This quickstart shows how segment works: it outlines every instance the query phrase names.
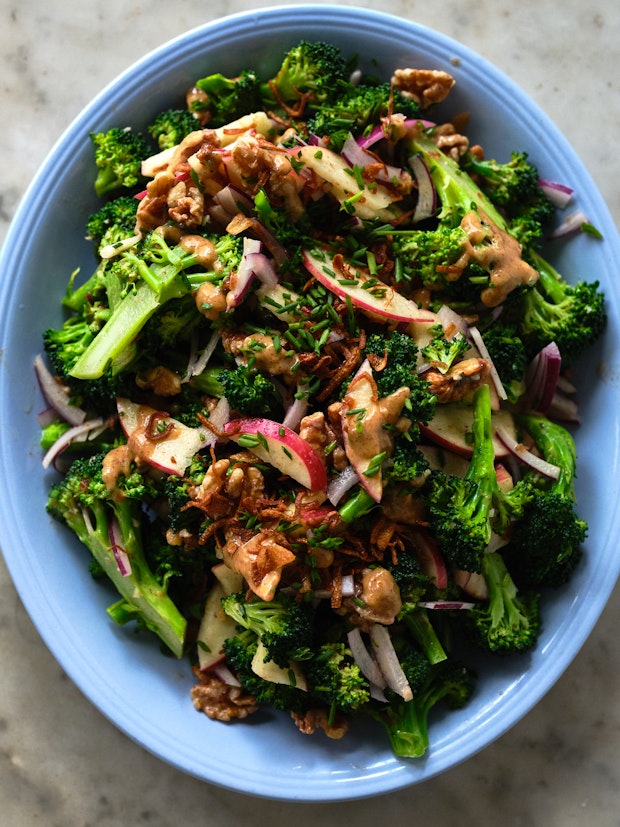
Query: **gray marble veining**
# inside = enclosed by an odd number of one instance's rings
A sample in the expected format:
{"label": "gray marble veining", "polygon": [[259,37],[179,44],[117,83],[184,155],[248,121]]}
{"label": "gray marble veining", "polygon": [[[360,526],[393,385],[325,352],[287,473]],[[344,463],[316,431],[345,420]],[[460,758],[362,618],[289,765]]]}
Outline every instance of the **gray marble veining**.
{"label": "gray marble veining", "polygon": [[[25,613],[4,566],[0,560],[0,823],[9,827],[125,827],[129,825],[226,824],[264,825],[294,820],[301,827],[348,822],[365,827],[381,822],[399,825],[419,823],[522,827],[618,827],[620,821],[620,652],[616,631],[620,625],[620,591],[616,590],[592,636],[567,672],[529,715],[488,749],[439,778],[389,797],[349,804],[296,806],[254,800],[205,785],[160,762],[123,736],[86,701],[49,654]],[[260,6],[250,0],[204,3],[196,1],[128,3],[123,0],[32,0],[27,4],[7,0],[0,29],[0,106],[3,114],[1,134],[0,242],[20,197],[40,163],[67,124],[100,89],[145,52],[189,28],[220,15]],[[620,17],[614,0],[523,2],[480,0],[475,5],[448,0],[440,5],[409,0],[384,0],[380,3],[358,3],[409,17],[463,41],[508,73],[546,110],[576,148],[605,197],[616,222],[620,224],[620,165],[616,146],[620,125],[620,100],[617,67],[620,61]]]}

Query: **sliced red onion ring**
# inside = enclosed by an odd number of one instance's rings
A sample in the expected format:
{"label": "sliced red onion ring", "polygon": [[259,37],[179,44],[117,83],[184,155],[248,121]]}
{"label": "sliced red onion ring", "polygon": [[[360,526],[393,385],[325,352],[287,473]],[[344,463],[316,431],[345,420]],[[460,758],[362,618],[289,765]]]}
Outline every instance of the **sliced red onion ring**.
{"label": "sliced red onion ring", "polygon": [[61,435],[48,450],[41,461],[44,468],[48,468],[63,451],[72,443],[81,437],[85,437],[92,431],[106,426],[106,421],[99,417],[94,419],[83,422],[70,428]]}
{"label": "sliced red onion ring", "polygon": [[47,402],[57,413],[63,419],[73,425],[80,425],[86,419],[86,411],[70,403],[68,389],[58,381],[47,367],[42,357],[39,353],[34,359],[34,368],[41,390]]}
{"label": "sliced red onion ring", "polygon": [[382,690],[387,686],[387,682],[378,664],[368,650],[361,636],[360,629],[356,627],[347,633],[347,640],[354,659],[361,672],[371,684]]}
{"label": "sliced red onion ring", "polygon": [[242,685],[237,678],[228,667],[225,663],[218,663],[212,667],[211,671],[224,683],[229,686],[239,687]]}
{"label": "sliced red onion ring", "polygon": [[400,664],[387,628],[381,624],[375,623],[370,627],[370,637],[373,648],[373,653],[390,689],[396,693],[406,701],[412,700],[413,694],[410,686]]}
{"label": "sliced red onion ring", "polygon": [[476,326],[470,326],[469,330],[471,337],[479,352],[481,357],[488,363],[491,378],[498,395],[500,399],[507,400],[507,394],[499,375],[480,332]]}
{"label": "sliced red onion ring", "polygon": [[410,158],[409,163],[412,169],[418,185],[418,198],[412,219],[414,224],[430,217],[434,214],[437,206],[437,196],[435,187],[428,166],[420,156],[416,155]]}
{"label": "sliced red onion ring", "polygon": [[352,135],[349,135],[342,147],[341,155],[351,167],[356,166],[362,169],[368,166],[372,166],[381,165],[382,171],[374,175],[375,182],[387,185],[392,185],[394,181],[398,181],[403,174],[403,170],[399,167],[389,165],[384,162],[362,147],[359,142],[354,139]]}
{"label": "sliced red onion ring", "polygon": [[563,222],[552,231],[549,237],[552,239],[558,239],[577,234],[582,232],[583,226],[590,223],[588,217],[580,209],[567,216]]}
{"label": "sliced red onion ring", "polygon": [[565,208],[572,198],[574,193],[573,189],[558,182],[540,178],[538,184],[548,198],[552,201],[554,205],[561,209]]}
{"label": "sliced red onion ring", "polygon": [[226,398],[222,397],[210,413],[209,420],[215,430],[211,430],[208,426],[204,426],[200,429],[204,435],[203,447],[209,447],[216,444],[219,438],[216,432],[221,432],[230,419],[230,404]]}
{"label": "sliced red onion ring", "polygon": [[214,330],[203,351],[195,362],[191,361],[186,370],[186,375],[182,381],[187,382],[194,376],[198,376],[202,374],[206,368],[215,350],[220,339],[220,330]]}
{"label": "sliced red onion ring", "polygon": [[557,466],[548,462],[539,456],[530,451],[522,444],[516,441],[513,436],[500,426],[496,427],[496,435],[509,451],[522,462],[537,472],[550,479],[556,480],[560,477],[561,469]]}
{"label": "sliced red onion ring", "polygon": [[531,362],[527,369],[525,379],[527,387],[528,403],[530,407],[542,413],[547,413],[556,392],[562,362],[561,355],[556,343],[552,342],[540,350]]}
{"label": "sliced red onion ring", "polygon": [[419,607],[433,610],[468,610],[473,608],[475,604],[471,602],[440,600],[434,601],[424,601],[417,604]]}
{"label": "sliced red onion ring", "polygon": [[131,562],[127,553],[122,544],[123,540],[119,523],[114,517],[110,522],[109,531],[109,538],[112,552],[118,567],[120,574],[124,577],[130,576],[132,572]]}
{"label": "sliced red onion ring", "polygon": [[339,503],[342,498],[359,480],[357,472],[353,467],[349,465],[334,478],[329,483],[326,491],[328,500],[335,506]]}
{"label": "sliced red onion ring", "polygon": [[307,390],[307,386],[298,386],[297,391],[291,403],[286,410],[282,423],[284,426],[296,431],[300,424],[308,409],[309,403]]}
{"label": "sliced red onion ring", "polygon": [[234,275],[231,279],[231,289],[227,295],[227,307],[229,309],[239,306],[243,301],[249,290],[250,286],[256,275],[252,266],[250,259],[250,255],[259,253],[261,249],[261,242],[256,239],[245,237],[243,241],[243,251],[240,263]]}

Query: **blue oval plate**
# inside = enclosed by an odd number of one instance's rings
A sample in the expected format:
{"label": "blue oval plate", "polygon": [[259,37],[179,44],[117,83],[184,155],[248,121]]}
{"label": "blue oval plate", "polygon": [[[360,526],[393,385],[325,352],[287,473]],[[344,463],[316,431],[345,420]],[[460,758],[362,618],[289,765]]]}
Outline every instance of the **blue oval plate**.
{"label": "blue oval plate", "polygon": [[[610,506],[610,482],[618,478],[620,419],[617,308],[620,279],[620,241],[605,204],[580,160],[551,121],[511,80],[463,45],[417,24],[369,10],[323,5],[275,8],[223,18],[185,34],[144,57],[99,94],[63,134],[25,194],[6,239],[0,262],[0,423],[0,537],[5,558],[20,596],[49,649],[84,694],[121,730],[151,752],[189,774],[221,786],[264,797],[304,801],[344,800],[386,793],[430,778],[474,754],[506,731],[536,704],[571,662],[596,623],[619,573],[617,510]],[[457,77],[449,109],[471,112],[469,134],[493,157],[507,158],[512,150],[526,150],[543,175],[572,185],[577,193],[576,204],[606,237],[603,242],[584,236],[559,246],[552,261],[568,279],[599,279],[608,296],[610,323],[604,340],[577,373],[583,422],[577,434],[579,511],[590,525],[586,558],[569,587],[551,596],[544,607],[545,626],[538,647],[530,656],[479,664],[480,686],[467,709],[432,719],[430,752],[423,760],[404,762],[393,757],[383,732],[369,722],[357,724],[342,741],[300,735],[286,715],[262,713],[248,722],[230,725],[214,722],[194,711],[188,691],[194,682],[188,665],[162,656],[156,643],[112,624],[105,613],[111,595],[90,577],[83,548],[44,511],[51,477],[42,471],[37,414],[42,404],[32,367],[45,327],[61,324],[60,302],[70,273],[79,265],[88,273],[93,265],[91,245],[84,240],[85,219],[98,206],[92,190],[93,164],[89,132],[129,123],[142,129],[158,111],[177,104],[194,79],[215,70],[231,75],[245,67],[274,69],[284,51],[302,39],[330,41],[363,57],[376,73],[387,78],[399,65],[443,69]]]}

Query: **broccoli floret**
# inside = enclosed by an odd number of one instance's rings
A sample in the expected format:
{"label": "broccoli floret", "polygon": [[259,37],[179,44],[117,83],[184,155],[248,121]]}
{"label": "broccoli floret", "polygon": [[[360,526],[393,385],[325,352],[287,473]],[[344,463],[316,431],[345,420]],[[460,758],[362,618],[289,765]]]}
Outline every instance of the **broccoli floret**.
{"label": "broccoli floret", "polygon": [[115,190],[134,187],[140,179],[141,173],[141,163],[149,154],[148,145],[144,136],[127,128],[114,127],[104,132],[91,132],[90,136],[95,149],[95,161],[98,171],[94,185],[96,194],[100,197]]}
{"label": "broccoli floret", "polygon": [[474,689],[474,677],[472,672],[454,660],[450,659],[431,665],[422,653],[411,649],[402,660],[401,664],[413,693],[413,700],[406,701],[391,694],[389,704],[373,704],[369,711],[373,718],[385,727],[394,753],[397,757],[408,758],[415,758],[423,756],[429,747],[429,720],[431,712],[442,702],[452,709],[460,709],[470,700]]}
{"label": "broccoli floret", "polygon": [[191,507],[193,489],[201,484],[210,464],[210,458],[203,454],[197,453],[192,459],[183,476],[169,475],[162,481],[162,490],[166,503],[166,514],[165,519],[174,532],[178,532],[184,529],[192,530],[198,528],[204,519],[203,513],[197,508]]}
{"label": "broccoli floret", "polygon": [[281,395],[276,387],[269,377],[261,372],[246,365],[241,364],[233,369],[224,368],[220,366],[213,366],[192,380],[192,384],[203,393],[220,398],[225,396],[229,403],[232,410],[244,416],[278,418],[283,406]]}
{"label": "broccoli floret", "polygon": [[524,389],[524,375],[528,360],[526,348],[515,324],[503,324],[501,319],[481,333],[483,340],[510,401],[515,402],[521,395]]}
{"label": "broccoli floret", "polygon": [[279,110],[300,117],[307,105],[315,108],[328,101],[337,99],[344,89],[349,89],[351,67],[336,46],[327,43],[301,41],[286,53],[276,74],[266,82],[261,83],[260,90],[263,107],[268,110]]}
{"label": "broccoli floret", "polygon": [[386,396],[405,386],[410,388],[411,394],[405,405],[408,415],[417,422],[426,423],[432,418],[436,403],[436,398],[431,392],[428,384],[424,378],[417,374],[416,369],[418,348],[412,337],[395,329],[390,334],[372,333],[367,338],[364,349],[365,354],[377,357],[386,363],[382,370],[372,370],[380,396]]}
{"label": "broccoli floret", "polygon": [[104,452],[87,458],[78,458],[73,462],[64,478],[51,489],[47,506],[50,515],[68,526],[88,549],[98,564],[108,576],[121,596],[120,607],[117,603],[111,613],[115,620],[137,619],[141,625],[156,633],[177,657],[182,656],[185,637],[186,621],[167,593],[166,586],[157,580],[146,561],[142,540],[142,501],[154,491],[148,479],[134,470],[127,476],[120,475],[114,488],[108,486],[103,477]]}
{"label": "broccoli floret", "polygon": [[313,627],[311,621],[311,613],[307,605],[298,603],[292,598],[282,594],[272,601],[265,601],[258,599],[246,599],[245,592],[226,596],[222,602],[224,611],[242,627],[250,630],[259,637],[267,652],[268,657],[278,665],[286,668],[292,660],[307,660],[312,654]]}
{"label": "broccoli floret", "polygon": [[545,230],[555,216],[555,207],[539,184],[538,169],[529,161],[527,153],[513,151],[510,161],[502,164],[493,159],[485,160],[479,159],[470,154],[465,157],[464,168],[473,175],[491,201],[504,212],[511,232],[525,249],[537,245],[542,239]]}
{"label": "broccoli floret", "polygon": [[564,367],[569,366],[579,358],[587,348],[597,341],[604,330],[606,323],[605,295],[599,291],[599,281],[590,282],[580,281],[575,285],[569,285],[552,265],[536,253],[531,253],[531,259],[539,274],[539,280],[533,287],[523,293],[523,312],[522,331],[530,358],[549,343],[555,342],[560,351]]}
{"label": "broccoli floret", "polygon": [[87,408],[103,416],[113,413],[116,409],[116,396],[125,394],[129,384],[129,378],[121,373],[115,373],[109,367],[97,381],[84,381],[76,378],[71,374],[75,365],[88,349],[94,339],[94,335],[88,324],[80,316],[72,316],[67,319],[60,329],[48,328],[43,335],[43,346],[55,375],[70,388],[72,402],[79,407]]}
{"label": "broccoli floret", "polygon": [[575,513],[574,480],[576,465],[576,453],[574,441],[570,433],[562,426],[548,420],[545,416],[526,415],[519,417],[519,424],[530,434],[544,459],[561,469],[557,480],[538,481],[535,496],[526,508],[522,519],[514,526],[511,536],[510,553],[507,559],[513,575],[520,586],[530,588],[550,587],[554,588],[562,585],[570,579],[582,557],[582,544],[587,535],[587,523]]}
{"label": "broccoli floret", "polygon": [[532,591],[519,591],[499,551],[483,554],[481,569],[490,596],[487,603],[478,603],[466,613],[466,621],[470,628],[473,638],[483,649],[493,652],[521,652],[529,650],[536,644],[540,628],[539,605],[539,594]]}
{"label": "broccoli floret", "polygon": [[421,354],[431,365],[442,373],[446,373],[450,368],[454,362],[459,360],[462,355],[468,350],[469,344],[463,335],[458,333],[450,339],[446,338],[445,332],[443,327],[439,326],[432,330],[433,336],[429,344],[422,348]]}
{"label": "broccoli floret", "polygon": [[342,642],[327,642],[322,644],[312,658],[303,665],[308,682],[308,690],[311,694],[330,708],[332,715],[338,710],[347,713],[358,712],[370,699],[370,691],[369,684],[354,660],[350,649]]}
{"label": "broccoli floret", "polygon": [[419,107],[413,100],[405,98],[388,83],[371,84],[363,83],[357,86],[350,84],[336,100],[330,100],[319,108],[307,123],[308,133],[328,138],[330,148],[339,151],[349,135],[358,136],[364,134],[367,129],[375,127],[385,117],[394,112],[402,114],[409,118],[413,118],[419,115]]}
{"label": "broccoli floret", "polygon": [[105,203],[101,208],[87,219],[86,227],[88,238],[94,241],[98,249],[108,245],[112,245],[135,235],[135,231],[137,208],[139,203],[137,199],[129,195],[122,195]]}
{"label": "broccoli floret", "polygon": [[437,470],[431,472],[422,490],[428,504],[431,524],[447,562],[459,569],[472,572],[480,572],[483,558],[493,531],[501,535],[507,530],[512,519],[520,517],[526,504],[533,497],[529,485],[518,483],[509,491],[503,491],[498,484],[495,468],[489,387],[485,384],[478,387],[473,395],[473,452],[468,469],[464,477],[456,477]]}
{"label": "broccoli floret", "polygon": [[252,669],[252,661],[257,651],[259,639],[255,633],[248,629],[243,629],[235,635],[224,642],[223,649],[228,666],[234,671],[244,690],[254,697],[258,704],[268,706],[278,710],[302,713],[308,709],[308,700],[307,693],[295,685],[292,671],[290,684],[272,682],[258,676]]}
{"label": "broccoli floret", "polygon": [[528,154],[521,152],[513,152],[509,162],[501,163],[493,159],[481,159],[470,153],[465,157],[464,168],[474,176],[491,200],[496,204],[510,209],[521,202],[530,200],[536,193],[539,188],[538,183],[539,178],[537,169],[528,159]]}
{"label": "broccoli floret", "polygon": [[229,78],[219,73],[215,73],[200,79],[196,83],[196,87],[205,94],[206,100],[197,99],[191,103],[191,111],[197,113],[203,123],[208,123],[210,127],[218,127],[229,123],[244,115],[261,109],[260,80],[256,72],[249,70],[244,70],[238,76]]}
{"label": "broccoli floret", "polygon": [[205,281],[216,275],[218,279],[225,277],[241,260],[242,248],[241,239],[226,235],[213,238],[218,258],[217,269],[211,273],[203,269],[195,272],[190,272],[196,263],[196,257],[178,245],[170,246],[159,233],[152,232],[145,239],[139,251],[135,252],[128,250],[120,254],[120,259],[136,269],[140,279],[132,292],[123,297],[108,320],[72,370],[72,375],[81,379],[96,379],[102,375],[108,365],[132,343],[152,316],[170,301],[186,296]]}
{"label": "broccoli floret", "polygon": [[398,276],[416,284],[420,283],[434,291],[452,291],[456,283],[461,281],[466,264],[463,257],[467,242],[467,235],[459,225],[453,227],[451,223],[441,223],[434,229],[391,231],[391,240],[390,247]]}
{"label": "broccoli floret", "polygon": [[165,150],[177,145],[190,133],[200,128],[199,122],[188,109],[168,109],[158,114],[153,123],[149,126],[147,131],[156,142],[160,150]]}
{"label": "broccoli floret", "polygon": [[[403,494],[410,487],[415,490],[429,471],[429,463],[427,459],[417,446],[414,440],[408,438],[409,433],[395,436],[391,455],[383,470],[388,482],[398,484]],[[402,484],[409,482],[409,486]]]}

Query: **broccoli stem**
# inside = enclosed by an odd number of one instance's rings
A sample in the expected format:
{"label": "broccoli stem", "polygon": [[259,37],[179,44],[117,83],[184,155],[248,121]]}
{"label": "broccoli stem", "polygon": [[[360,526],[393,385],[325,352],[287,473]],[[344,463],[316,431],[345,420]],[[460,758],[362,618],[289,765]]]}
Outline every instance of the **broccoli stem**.
{"label": "broccoli stem", "polygon": [[440,150],[428,135],[420,134],[413,139],[411,143],[412,148],[420,154],[427,165],[442,205],[442,211],[439,217],[444,218],[452,213],[456,209],[464,213],[470,212],[473,207],[483,213],[499,228],[504,231],[508,230],[507,224],[504,218],[498,211],[489,198],[485,196],[467,173],[463,171],[453,159]]}
{"label": "broccoli stem", "polygon": [[131,574],[126,577],[122,574],[111,551],[108,530],[109,522],[107,508],[103,501],[94,501],[91,507],[95,522],[85,521],[80,511],[65,515],[65,521],[91,553],[120,594],[125,611],[122,616],[111,607],[110,615],[118,622],[137,618],[149,629],[158,635],[176,657],[182,657],[186,628],[186,621],[166,592],[165,588],[155,579],[145,559],[140,534],[133,518],[133,509],[120,503],[114,508],[125,550],[131,562]]}
{"label": "broccoli stem", "polygon": [[441,642],[428,616],[428,611],[424,608],[418,608],[405,616],[404,620],[408,628],[425,655],[430,664],[435,664],[441,662],[447,659],[447,655]]}

